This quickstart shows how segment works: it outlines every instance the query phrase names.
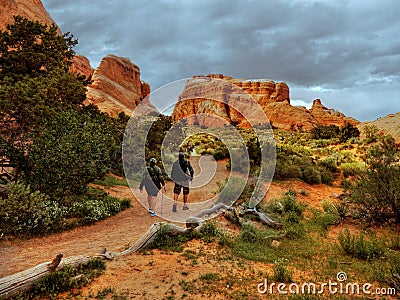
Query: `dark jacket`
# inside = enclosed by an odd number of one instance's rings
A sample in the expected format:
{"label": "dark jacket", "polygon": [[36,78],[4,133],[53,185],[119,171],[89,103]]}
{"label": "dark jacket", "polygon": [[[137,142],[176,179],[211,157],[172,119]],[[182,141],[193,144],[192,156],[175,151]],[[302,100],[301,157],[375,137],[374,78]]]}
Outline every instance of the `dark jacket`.
{"label": "dark jacket", "polygon": [[174,182],[178,183],[181,182],[185,182],[189,180],[189,179],[193,179],[194,171],[189,161],[184,159],[180,159],[176,161],[175,161],[172,168],[171,174],[171,178]]}

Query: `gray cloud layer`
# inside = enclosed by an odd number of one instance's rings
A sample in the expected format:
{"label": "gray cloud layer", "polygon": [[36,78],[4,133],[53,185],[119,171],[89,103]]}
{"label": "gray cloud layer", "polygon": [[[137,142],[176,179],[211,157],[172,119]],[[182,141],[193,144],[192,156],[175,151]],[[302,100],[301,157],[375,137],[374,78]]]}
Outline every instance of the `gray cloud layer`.
{"label": "gray cloud layer", "polygon": [[291,89],[291,98],[308,102],[318,97],[329,107],[333,107],[361,120],[370,120],[391,113],[400,111],[400,5],[399,0],[382,0],[378,1],[360,0],[316,1],[255,0],[241,1],[221,0],[185,1],[159,0],[155,1],[137,0],[94,0],[42,0],[44,5],[63,32],[69,31],[79,39],[77,52],[88,57],[95,68],[106,54],[110,53],[129,58],[141,68],[142,78],[151,85],[152,90],[172,81],[198,74],[219,73],[240,78],[267,78],[288,83]]}

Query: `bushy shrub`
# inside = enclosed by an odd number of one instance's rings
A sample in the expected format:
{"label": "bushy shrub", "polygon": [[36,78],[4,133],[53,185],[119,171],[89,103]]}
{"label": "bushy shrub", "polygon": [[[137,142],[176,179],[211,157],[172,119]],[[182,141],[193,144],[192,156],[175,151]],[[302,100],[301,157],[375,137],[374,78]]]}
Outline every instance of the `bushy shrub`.
{"label": "bushy shrub", "polygon": [[225,147],[223,148],[221,148],[214,151],[213,152],[211,155],[213,156],[215,160],[219,160],[229,157],[229,153],[227,148]]}
{"label": "bushy shrub", "polygon": [[321,177],[321,183],[329,185],[332,185],[334,180],[334,178],[333,173],[330,172],[326,170],[322,170],[320,171]]}
{"label": "bushy shrub", "polygon": [[303,171],[303,178],[306,183],[313,184],[318,184],[322,183],[322,181],[321,174],[319,170],[311,166],[307,166]]}
{"label": "bushy shrub", "polygon": [[328,171],[333,173],[337,172],[337,163],[336,159],[332,157],[328,157],[328,158],[321,160],[318,161],[318,166],[321,168],[328,170]]}
{"label": "bushy shrub", "polygon": [[311,157],[311,153],[303,147],[286,145],[277,147],[277,155],[276,166],[274,175],[274,179],[282,180],[294,178],[301,179],[310,184],[318,184],[322,183],[327,184],[332,184],[337,172],[337,161],[335,157],[329,157],[316,163],[314,159]]}
{"label": "bushy shrub", "polygon": [[206,221],[203,225],[201,232],[201,236],[206,242],[210,242],[214,241],[217,237],[219,237],[223,234],[221,230],[217,227],[217,225],[215,221]]}
{"label": "bushy shrub", "polygon": [[371,259],[379,258],[383,256],[386,248],[384,243],[374,237],[369,240],[366,239],[364,234],[362,233],[358,235],[351,235],[350,231],[347,228],[344,233],[342,231],[338,237],[341,249],[347,254],[353,257],[366,260]]}
{"label": "bushy shrub", "polygon": [[342,172],[344,177],[355,176],[359,176],[363,174],[364,171],[365,173],[366,167],[365,169],[365,164],[360,162],[352,162],[350,163],[343,163],[340,165],[340,169]]}
{"label": "bushy shrub", "polygon": [[61,229],[65,224],[65,209],[57,203],[51,200],[48,196],[37,191],[31,191],[30,186],[25,185],[22,183],[14,183],[9,186],[9,193],[7,198],[0,198],[0,219],[1,217],[0,227],[3,233],[16,235],[25,234],[41,234],[50,232]]}
{"label": "bushy shrub", "polygon": [[329,158],[330,158],[336,161],[336,164],[339,165],[342,163],[346,163],[353,162],[353,156],[352,152],[348,151],[345,151],[341,152],[335,152],[331,154]]}
{"label": "bushy shrub", "polygon": [[240,239],[245,242],[250,243],[265,243],[265,239],[263,238],[262,234],[257,228],[250,224],[246,223],[247,224],[243,224],[243,228],[239,236]]}
{"label": "bushy shrub", "polygon": [[339,137],[341,142],[345,142],[352,138],[358,138],[360,135],[360,131],[355,127],[349,123],[348,122],[345,126],[340,129],[340,133]]}
{"label": "bushy shrub", "polygon": [[332,124],[328,126],[318,125],[319,126],[313,128],[310,132],[311,133],[313,138],[316,139],[329,139],[338,137],[340,130],[338,126]]}
{"label": "bushy shrub", "polygon": [[144,248],[149,249],[158,249],[165,250],[169,251],[182,252],[184,248],[183,243],[184,243],[196,237],[199,238],[201,234],[196,231],[192,230],[188,230],[181,234],[177,235],[170,235],[169,228],[168,224],[161,224],[160,227],[159,232],[153,241]]}
{"label": "bushy shrub", "polygon": [[129,198],[125,198],[121,200],[120,205],[121,211],[123,211],[131,207],[131,200]]}
{"label": "bushy shrub", "polygon": [[325,148],[330,144],[329,140],[323,139],[319,139],[321,140],[316,140],[309,145],[313,148]]}
{"label": "bushy shrub", "polygon": [[376,125],[372,125],[370,126],[366,126],[363,128],[363,132],[365,136],[365,138],[364,142],[367,144],[369,144],[377,141],[378,135],[378,134],[380,130]]}
{"label": "bushy shrub", "polygon": [[292,164],[292,163],[278,159],[276,163],[275,171],[274,176],[275,179],[280,180],[295,178],[300,178],[302,177],[302,173],[300,167]]}
{"label": "bushy shrub", "polygon": [[288,213],[290,212],[294,213],[300,217],[302,217],[302,215],[305,209],[305,206],[299,203],[295,200],[295,196],[293,196],[289,194],[285,195],[285,196],[283,200],[283,211],[284,213]]}
{"label": "bushy shrub", "polygon": [[391,218],[395,218],[396,222],[400,222],[400,167],[398,163],[399,159],[399,154],[394,139],[390,136],[385,136],[380,138],[378,144],[368,149],[366,156],[366,170],[355,185],[349,187],[351,191],[351,200],[356,204],[359,217],[369,222],[384,222]]}
{"label": "bushy shrub", "polygon": [[121,211],[121,203],[117,198],[109,196],[99,196],[91,198],[87,197],[82,197],[82,201],[74,203],[72,210],[79,219],[82,224],[91,224],[98,221],[116,214]]}

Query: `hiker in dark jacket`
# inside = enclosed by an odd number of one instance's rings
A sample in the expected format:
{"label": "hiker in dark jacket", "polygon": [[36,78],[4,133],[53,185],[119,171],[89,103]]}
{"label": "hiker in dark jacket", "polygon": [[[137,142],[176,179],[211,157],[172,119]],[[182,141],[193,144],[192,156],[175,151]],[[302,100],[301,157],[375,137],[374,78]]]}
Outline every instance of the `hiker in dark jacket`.
{"label": "hiker in dark jacket", "polygon": [[145,187],[148,197],[149,212],[151,216],[156,216],[157,214],[155,211],[157,196],[161,188],[165,189],[165,185],[161,170],[157,165],[156,167],[156,162],[157,162],[155,158],[151,158],[149,161],[149,165],[143,175],[139,188],[141,193],[143,191],[143,187]]}
{"label": "hiker in dark jacket", "polygon": [[184,210],[190,209],[187,205],[189,190],[189,185],[193,179],[194,171],[188,160],[185,160],[185,156],[183,152],[179,152],[179,159],[174,162],[172,169],[171,175],[171,179],[175,182],[174,191],[174,198],[173,211],[176,212],[178,196],[183,188],[183,198],[184,202],[183,209]]}

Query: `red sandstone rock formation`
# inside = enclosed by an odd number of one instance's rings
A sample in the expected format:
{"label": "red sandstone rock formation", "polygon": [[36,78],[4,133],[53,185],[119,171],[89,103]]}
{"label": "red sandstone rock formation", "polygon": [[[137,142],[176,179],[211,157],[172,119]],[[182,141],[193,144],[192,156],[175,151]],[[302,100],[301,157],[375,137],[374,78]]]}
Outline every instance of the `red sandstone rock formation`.
{"label": "red sandstone rock formation", "polygon": [[[0,30],[5,30],[7,24],[10,24],[14,22],[13,15],[20,15],[24,17],[34,21],[38,21],[44,24],[49,25],[55,24],[54,20],[53,20],[45,9],[41,1],[39,0],[0,0]],[[58,32],[61,34],[61,31]]]}
{"label": "red sandstone rock formation", "polygon": [[328,109],[327,107],[323,106],[320,99],[315,99],[313,103],[312,107],[309,111],[314,118],[319,123],[323,125],[330,125],[332,124],[337,126],[342,127],[348,123],[352,124],[354,126],[358,125],[360,122],[355,119],[350,117],[346,117],[343,113],[333,109]]}
{"label": "red sandstone rock formation", "polygon": [[98,68],[94,71],[91,84],[89,85],[87,95],[87,101],[96,105],[103,111],[107,112],[111,115],[115,115],[122,111],[128,114],[130,114],[140,101],[142,101],[149,93],[150,89],[148,84],[141,81],[140,76],[140,70],[138,66],[134,64],[127,58],[122,58],[110,54],[103,58]]}
{"label": "red sandstone rock formation", "polygon": [[[311,129],[319,124],[325,125],[334,124],[339,126],[343,126],[348,122],[356,126],[359,122],[352,118],[347,117],[343,114],[335,110],[329,109],[322,105],[319,99],[315,100],[312,109],[308,110],[304,107],[290,105],[289,86],[283,82],[275,82],[271,80],[241,80],[219,74],[210,74],[205,77],[199,76],[194,76],[186,85],[184,90],[181,95],[172,115],[175,121],[185,118],[190,115],[205,113],[221,117],[219,122],[217,118],[197,117],[195,116],[188,119],[189,124],[196,122],[200,125],[211,126],[221,126],[221,124],[228,122],[243,127],[248,127],[249,123],[243,118],[243,115],[249,115],[254,108],[251,105],[251,101],[247,101],[245,94],[250,94],[253,98],[261,107],[268,118],[274,127],[285,130],[296,130],[300,129],[307,130]],[[216,79],[207,84],[207,78]],[[240,107],[238,110],[232,109],[232,105]],[[232,84],[224,84],[225,80]]]}
{"label": "red sandstone rock formation", "polygon": [[[147,83],[140,81],[140,72],[139,67],[130,62],[129,59],[109,55],[104,58],[96,71],[91,67],[90,62],[86,57],[79,55],[75,55],[71,71],[78,74],[84,75],[88,78],[92,75],[93,82],[88,88],[87,98],[86,102],[95,104],[103,111],[108,113],[113,116],[122,111],[128,114],[133,110],[140,101],[150,94],[150,87]],[[13,15],[20,15],[34,21],[38,21],[47,25],[51,25],[55,23],[45,9],[40,0],[0,0],[0,30],[5,30],[7,24],[13,23]]]}
{"label": "red sandstone rock formation", "polygon": [[75,55],[71,69],[72,72],[78,74],[85,75],[87,79],[88,78],[93,75],[94,71],[94,70],[91,66],[89,59],[81,55]]}

